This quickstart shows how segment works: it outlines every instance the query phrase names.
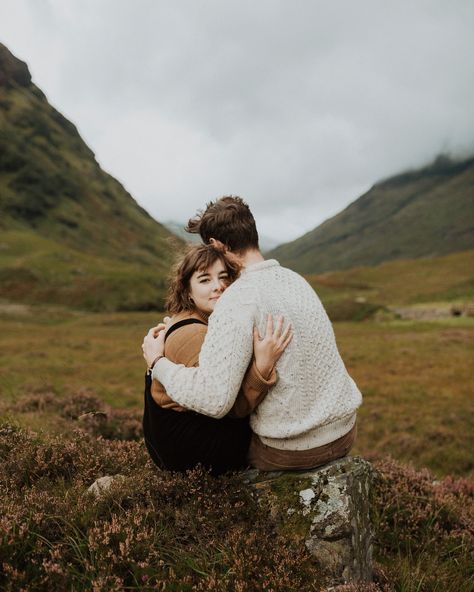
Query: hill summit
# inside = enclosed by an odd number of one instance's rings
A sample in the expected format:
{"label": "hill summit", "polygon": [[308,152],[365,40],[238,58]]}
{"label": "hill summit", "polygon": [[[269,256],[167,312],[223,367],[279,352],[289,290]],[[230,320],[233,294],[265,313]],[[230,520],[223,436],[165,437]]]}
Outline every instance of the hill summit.
{"label": "hill summit", "polygon": [[361,266],[373,266],[385,261],[406,258],[435,257],[474,248],[474,157],[459,162],[441,154],[430,165],[418,170],[408,171],[377,183],[367,192],[338,214],[298,239],[275,248],[269,255],[276,258],[283,264],[301,273],[318,273]]}
{"label": "hill summit", "polygon": [[142,209],[119,182],[101,169],[93,153],[82,139],[75,126],[49,104],[44,94],[32,81],[27,65],[12,54],[4,45],[0,44],[0,228],[2,235],[0,254],[0,296],[8,299],[65,303],[101,309],[127,308],[160,306],[165,286],[164,278],[169,268],[178,239],[170,242],[171,233]]}

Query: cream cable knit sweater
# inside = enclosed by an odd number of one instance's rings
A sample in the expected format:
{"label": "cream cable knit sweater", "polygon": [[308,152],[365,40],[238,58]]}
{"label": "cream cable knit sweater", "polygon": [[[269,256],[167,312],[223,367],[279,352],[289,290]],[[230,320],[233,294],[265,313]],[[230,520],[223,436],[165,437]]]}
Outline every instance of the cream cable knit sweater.
{"label": "cream cable knit sweater", "polygon": [[152,375],[163,384],[169,396],[181,405],[210,416],[223,417],[233,405],[252,355],[252,330],[255,323],[263,335],[268,313],[285,316],[285,323],[291,322],[295,336],[277,364],[279,380],[252,415],[251,424],[253,431],[260,436],[263,442],[271,447],[292,450],[304,450],[332,442],[349,431],[355,423],[356,411],[362,400],[359,390],[348,374],[337,348],[331,324],[318,297],[310,286],[301,276],[283,267],[275,260],[268,260],[248,267],[242,272],[241,277],[224,292],[209,320],[208,332],[199,357],[199,368],[189,368],[174,364],[165,358],[158,361]]}

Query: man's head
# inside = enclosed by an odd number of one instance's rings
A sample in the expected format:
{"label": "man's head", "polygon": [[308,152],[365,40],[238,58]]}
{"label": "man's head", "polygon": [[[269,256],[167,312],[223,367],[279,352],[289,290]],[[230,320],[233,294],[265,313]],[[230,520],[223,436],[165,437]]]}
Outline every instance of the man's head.
{"label": "man's head", "polygon": [[189,220],[186,230],[191,233],[199,233],[204,243],[207,244],[213,239],[222,243],[232,252],[239,254],[249,250],[258,250],[258,235],[254,218],[246,202],[239,197],[225,196],[214,202],[210,202],[204,211],[200,212],[197,216]]}

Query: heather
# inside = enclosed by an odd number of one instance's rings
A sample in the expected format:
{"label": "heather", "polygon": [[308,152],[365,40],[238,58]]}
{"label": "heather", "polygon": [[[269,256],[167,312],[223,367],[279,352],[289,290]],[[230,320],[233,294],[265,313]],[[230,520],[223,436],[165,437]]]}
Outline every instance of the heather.
{"label": "heather", "polygon": [[[150,463],[141,441],[102,438],[72,425],[68,436],[45,436],[5,422],[0,429],[0,559],[1,565],[0,586],[5,590],[229,590],[325,590],[325,576],[310,561],[301,536],[279,532],[278,524],[266,508],[259,505],[252,487],[238,474],[215,479],[199,468],[184,475],[158,470]],[[474,549],[474,487],[471,481],[449,477],[436,481],[428,471],[417,471],[388,458],[375,463],[376,473],[373,508],[377,529],[376,584],[364,587],[340,587],[339,590],[440,590],[468,590],[473,577],[470,556]],[[95,479],[104,475],[122,475],[98,500],[86,491]]]}
{"label": "heather", "polygon": [[[1,469],[1,533],[0,556],[2,567],[1,585],[3,590],[121,590],[125,589],[192,590],[313,590],[322,577],[310,562],[301,540],[291,540],[278,533],[265,508],[259,507],[252,491],[238,475],[217,479],[200,470],[181,475],[156,470],[149,461],[142,442],[102,439],[77,431],[68,439],[60,436],[43,439],[30,432],[5,424],[0,431]],[[105,474],[124,475],[111,490],[97,501],[86,488],[98,477]]]}

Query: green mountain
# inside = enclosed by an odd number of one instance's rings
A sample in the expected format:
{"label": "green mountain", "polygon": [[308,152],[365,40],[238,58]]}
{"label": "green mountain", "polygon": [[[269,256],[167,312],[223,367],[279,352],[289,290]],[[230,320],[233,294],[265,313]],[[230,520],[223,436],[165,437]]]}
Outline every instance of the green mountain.
{"label": "green mountain", "polygon": [[92,152],[81,138],[75,126],[50,105],[42,91],[32,83],[27,65],[13,56],[5,46],[0,44],[0,297],[9,300],[66,304],[95,309],[128,309],[160,307],[166,286],[166,275],[179,239],[171,239],[171,233],[141,208],[119,182],[101,169]]}
{"label": "green mountain", "polygon": [[451,160],[448,156],[439,156],[432,164],[422,169],[406,172],[380,182],[341,212],[318,227],[292,242],[277,247],[268,255],[276,258],[283,264],[302,273],[319,273],[332,270],[347,269],[357,266],[371,266],[389,260],[439,256],[474,248],[474,157],[460,162]]}

